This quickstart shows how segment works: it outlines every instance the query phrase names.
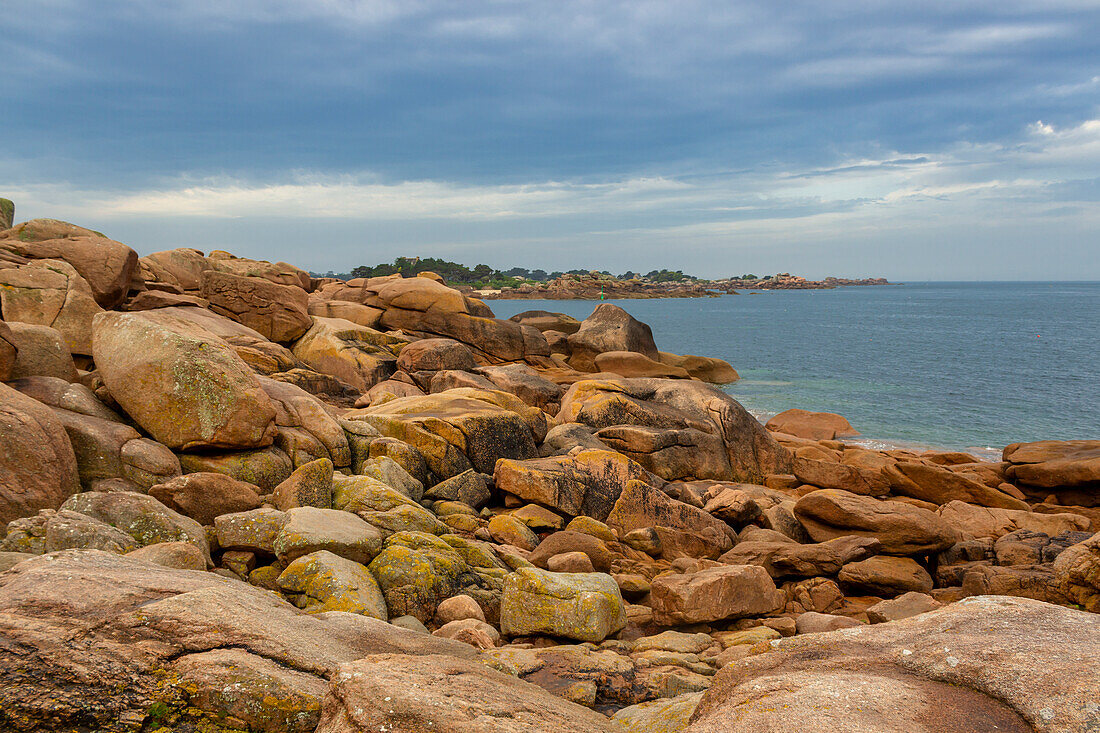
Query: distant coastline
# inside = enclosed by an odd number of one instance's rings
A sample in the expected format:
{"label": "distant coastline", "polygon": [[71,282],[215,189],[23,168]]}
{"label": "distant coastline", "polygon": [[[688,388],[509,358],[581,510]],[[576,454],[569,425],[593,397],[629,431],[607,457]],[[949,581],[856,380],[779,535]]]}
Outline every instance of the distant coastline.
{"label": "distant coastline", "polygon": [[643,278],[621,279],[598,273],[583,274],[566,274],[544,283],[525,283],[519,286],[481,289],[469,288],[469,293],[486,300],[519,299],[544,300],[582,300],[716,297],[723,294],[736,294],[741,290],[787,290],[832,289],[837,287],[887,285],[889,280],[882,278],[855,279],[828,277],[822,280],[810,280],[801,276],[784,273],[761,278],[751,277],[728,278],[717,280],[689,280],[674,282],[656,282]]}

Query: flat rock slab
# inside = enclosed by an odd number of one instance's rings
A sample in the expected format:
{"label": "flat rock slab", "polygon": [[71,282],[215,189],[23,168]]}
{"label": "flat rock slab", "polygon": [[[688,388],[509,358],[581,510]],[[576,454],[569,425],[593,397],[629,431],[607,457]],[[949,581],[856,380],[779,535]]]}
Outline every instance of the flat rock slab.
{"label": "flat rock slab", "polygon": [[335,677],[332,691],[323,703],[321,720],[316,733],[364,733],[378,731],[393,733],[532,733],[541,731],[560,733],[609,733],[615,729],[606,717],[556,696],[536,686],[492,669],[481,663],[444,656],[415,657],[385,654],[371,656],[342,666]]}
{"label": "flat rock slab", "polygon": [[688,733],[790,731],[842,731],[849,733],[982,733],[989,731],[1065,733],[1100,729],[1100,676],[1095,665],[1100,651],[1100,616],[1028,599],[979,595],[918,616],[881,625],[854,628],[772,641],[774,650],[732,663],[721,671],[692,718]]}

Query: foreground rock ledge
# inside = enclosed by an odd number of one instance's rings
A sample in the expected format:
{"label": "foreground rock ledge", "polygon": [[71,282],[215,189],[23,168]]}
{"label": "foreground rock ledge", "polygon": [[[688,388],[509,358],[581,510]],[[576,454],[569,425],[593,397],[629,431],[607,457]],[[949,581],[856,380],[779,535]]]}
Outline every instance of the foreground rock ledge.
{"label": "foreground rock ledge", "polygon": [[1028,599],[980,595],[906,620],[772,641],[774,651],[750,657],[723,668],[693,716],[687,733],[760,733],[776,731],[843,731],[847,733],[986,733],[990,731],[1064,733],[1100,730],[1100,616]]}

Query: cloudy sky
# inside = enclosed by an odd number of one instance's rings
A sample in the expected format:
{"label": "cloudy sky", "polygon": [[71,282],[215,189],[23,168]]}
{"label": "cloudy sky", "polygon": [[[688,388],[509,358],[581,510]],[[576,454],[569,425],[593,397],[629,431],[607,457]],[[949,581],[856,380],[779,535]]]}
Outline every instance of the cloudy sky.
{"label": "cloudy sky", "polygon": [[185,245],[290,261],[321,272],[419,254],[502,267],[642,269],[667,267],[703,275],[789,271],[815,276],[886,276],[892,279],[1100,279],[1100,0],[923,0],[919,3],[866,0],[661,0],[469,0],[5,0],[0,17],[0,194],[16,201],[18,219],[51,216],[97,228],[143,252]]}

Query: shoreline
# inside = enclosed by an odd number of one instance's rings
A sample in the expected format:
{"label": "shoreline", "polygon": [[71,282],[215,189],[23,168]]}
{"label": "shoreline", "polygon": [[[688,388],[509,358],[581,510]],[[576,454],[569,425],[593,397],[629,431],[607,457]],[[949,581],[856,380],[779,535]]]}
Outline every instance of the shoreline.
{"label": "shoreline", "polygon": [[[1069,678],[1083,700],[1100,692],[1086,664],[1066,669],[1067,648],[1090,660],[1100,654],[1100,440],[1038,441],[1007,446],[1000,462],[974,454],[881,443],[835,413],[787,409],[765,424],[723,388],[740,377],[724,358],[658,350],[659,341],[693,348],[666,328],[663,335],[616,304],[603,302],[581,319],[555,311],[524,311],[509,319],[432,277],[314,278],[292,265],[183,248],[139,257],[129,246],[63,221],[33,220],[0,232],[0,543],[0,614],[8,642],[1,650],[0,714],[30,730],[151,728],[222,731],[253,729],[336,733],[322,721],[369,719],[372,729],[418,721],[441,730],[472,710],[534,729],[612,733],[620,721],[676,718],[668,733],[684,731],[690,717],[721,728],[738,714],[723,707],[737,679],[774,679],[776,668],[830,691],[855,658],[920,686],[928,682],[896,659],[985,659],[996,681],[1046,668],[1061,695]],[[964,675],[950,680],[967,694],[988,694],[1024,713],[1053,707],[1077,730],[1093,712],[1034,687],[997,690]],[[779,344],[801,359],[814,340],[787,335]],[[679,333],[703,326],[693,306]]]}

